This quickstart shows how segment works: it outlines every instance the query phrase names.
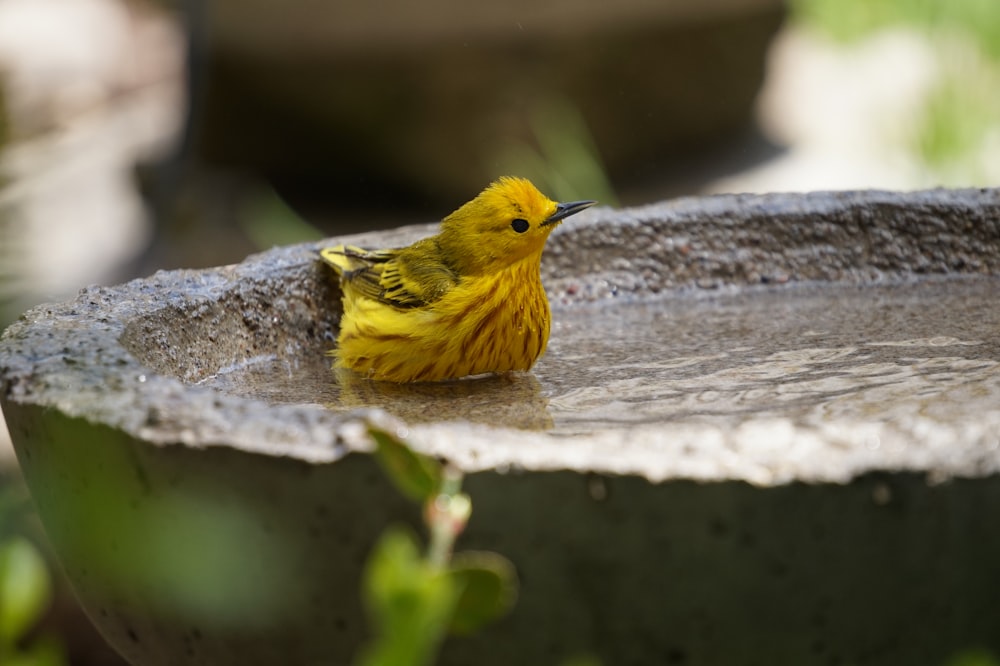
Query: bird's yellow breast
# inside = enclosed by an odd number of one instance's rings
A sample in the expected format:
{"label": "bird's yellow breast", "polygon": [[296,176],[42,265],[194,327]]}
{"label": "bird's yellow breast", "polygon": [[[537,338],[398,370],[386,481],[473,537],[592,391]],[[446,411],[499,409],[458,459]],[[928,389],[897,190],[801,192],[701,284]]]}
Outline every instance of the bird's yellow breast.
{"label": "bird's yellow breast", "polygon": [[493,274],[465,277],[443,297],[426,307],[407,309],[396,308],[354,293],[348,284],[345,291],[344,309],[336,354],[339,365],[376,379],[398,382],[433,381],[478,374],[530,369],[545,350],[550,331],[550,308],[540,279],[539,256],[529,257]]}

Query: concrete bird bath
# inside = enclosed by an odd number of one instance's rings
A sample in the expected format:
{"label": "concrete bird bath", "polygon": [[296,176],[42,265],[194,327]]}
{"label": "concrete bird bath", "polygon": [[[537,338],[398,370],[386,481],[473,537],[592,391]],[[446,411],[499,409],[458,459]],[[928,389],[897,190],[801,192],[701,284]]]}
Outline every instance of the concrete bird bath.
{"label": "concrete bird bath", "polygon": [[[556,663],[573,654],[592,653],[608,664],[943,663],[973,646],[1000,653],[1000,535],[994,515],[1000,501],[1000,201],[998,189],[904,193],[878,192],[693,198],[630,210],[596,209],[565,225],[551,239],[542,270],[555,308],[550,350],[532,374],[421,386],[383,386],[360,380],[335,382],[323,353],[335,340],[340,295],[309,245],[280,248],[213,270],[165,272],[116,287],[86,289],[72,302],[35,308],[7,330],[0,344],[0,403],[43,523],[89,616],[117,649],[134,664],[346,664],[367,633],[359,596],[359,573],[370,547],[387,523],[416,520],[415,510],[389,486],[370,456],[366,419],[388,422],[424,452],[447,458],[464,469],[475,512],[459,546],[500,551],[514,562],[523,584],[513,614],[474,637],[447,641],[440,664]],[[350,238],[361,245],[401,245],[429,232],[425,226]]]}

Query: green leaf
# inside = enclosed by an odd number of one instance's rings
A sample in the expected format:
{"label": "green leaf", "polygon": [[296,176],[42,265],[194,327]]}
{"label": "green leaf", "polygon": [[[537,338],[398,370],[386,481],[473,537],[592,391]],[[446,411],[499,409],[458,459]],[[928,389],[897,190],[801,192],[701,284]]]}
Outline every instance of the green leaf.
{"label": "green leaf", "polygon": [[458,553],[454,556],[450,573],[461,593],[450,627],[451,632],[457,634],[469,634],[505,614],[513,605],[517,598],[518,581],[514,565],[506,558],[496,553],[474,551]]}
{"label": "green leaf", "polygon": [[33,544],[23,537],[15,537],[0,544],[0,646],[14,644],[38,621],[48,605],[51,594],[51,584],[46,563]]}
{"label": "green leaf", "polygon": [[377,637],[363,651],[357,663],[366,666],[423,666],[430,663],[445,635],[458,598],[457,590],[449,575],[428,565],[421,557],[416,540],[405,528],[390,528],[383,535],[369,559],[364,583],[365,601]]}
{"label": "green leaf", "polygon": [[417,577],[422,575],[423,569],[419,548],[414,536],[405,528],[395,527],[386,530],[370,555],[366,571],[365,584],[366,599],[376,622],[381,622],[384,618],[387,609],[391,610],[392,605],[399,596],[406,594],[408,588],[418,586]]}
{"label": "green leaf", "polygon": [[376,458],[398,490],[404,495],[418,502],[423,502],[438,493],[442,479],[442,470],[440,465],[429,457],[415,452],[393,434],[374,425],[369,425],[368,431],[376,443]]}

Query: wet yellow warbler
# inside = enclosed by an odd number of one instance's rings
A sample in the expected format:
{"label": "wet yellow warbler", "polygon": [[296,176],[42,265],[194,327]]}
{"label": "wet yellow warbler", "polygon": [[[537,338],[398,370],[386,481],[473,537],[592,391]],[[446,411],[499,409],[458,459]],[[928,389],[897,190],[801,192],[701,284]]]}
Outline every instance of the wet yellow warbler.
{"label": "wet yellow warbler", "polygon": [[438,234],[401,249],[368,250],[341,245],[321,250],[321,258],[338,273],[343,294],[343,313],[337,347],[329,353],[336,358],[335,367],[348,368],[373,379],[397,382],[436,381],[471,375],[529,369],[545,350],[550,330],[550,307],[540,279],[540,260],[548,235],[563,219],[596,203],[591,200],[557,204],[543,195],[526,179],[504,176],[443,220]]}

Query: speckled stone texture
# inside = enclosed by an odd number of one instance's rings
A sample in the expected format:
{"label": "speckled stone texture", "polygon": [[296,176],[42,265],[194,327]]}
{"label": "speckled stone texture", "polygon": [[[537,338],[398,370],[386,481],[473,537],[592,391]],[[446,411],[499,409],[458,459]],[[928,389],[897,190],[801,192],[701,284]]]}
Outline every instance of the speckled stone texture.
{"label": "speckled stone texture", "polygon": [[[364,557],[382,529],[392,521],[416,522],[418,512],[388,486],[369,455],[365,421],[374,418],[406,434],[419,447],[464,467],[475,512],[460,547],[498,550],[513,560],[523,580],[514,614],[475,637],[448,641],[441,664],[555,663],[574,654],[591,653],[608,664],[831,663],[941,663],[973,645],[999,651],[1000,536],[989,510],[1000,502],[1000,405],[995,404],[1000,358],[990,311],[969,341],[979,356],[966,358],[959,347],[932,361],[946,365],[950,387],[972,367],[964,392],[941,392],[941,400],[970,400],[951,422],[947,403],[893,422],[874,408],[809,424],[787,415],[746,413],[721,420],[685,418],[621,427],[532,430],[460,422],[402,423],[370,409],[332,409],[315,401],[262,400],[212,386],[215,378],[265,361],[291,367],[313,362],[336,340],[340,294],[309,244],[254,255],[241,264],[212,270],[163,272],[116,287],[87,288],[72,302],[33,308],[0,338],[0,404],[43,522],[89,616],[118,650],[135,664],[347,664],[366,634],[358,584]],[[595,209],[560,227],[549,243],[542,272],[556,311],[614,318],[615,308],[638,303],[666,310],[710,294],[753,303],[760,293],[795,295],[808,283],[869,287],[899,282],[944,276],[974,280],[980,295],[1000,286],[1000,189],[900,193],[872,192],[690,198],[631,210]],[[432,231],[430,226],[338,239],[370,247],[405,244]],[[163,557],[189,563],[151,582],[129,564]],[[551,397],[551,369],[539,368],[539,380],[515,380],[512,390]],[[760,385],[788,388],[780,373]],[[824,376],[851,376],[847,366],[837,366]],[[215,595],[164,593],[213,588]]]}

